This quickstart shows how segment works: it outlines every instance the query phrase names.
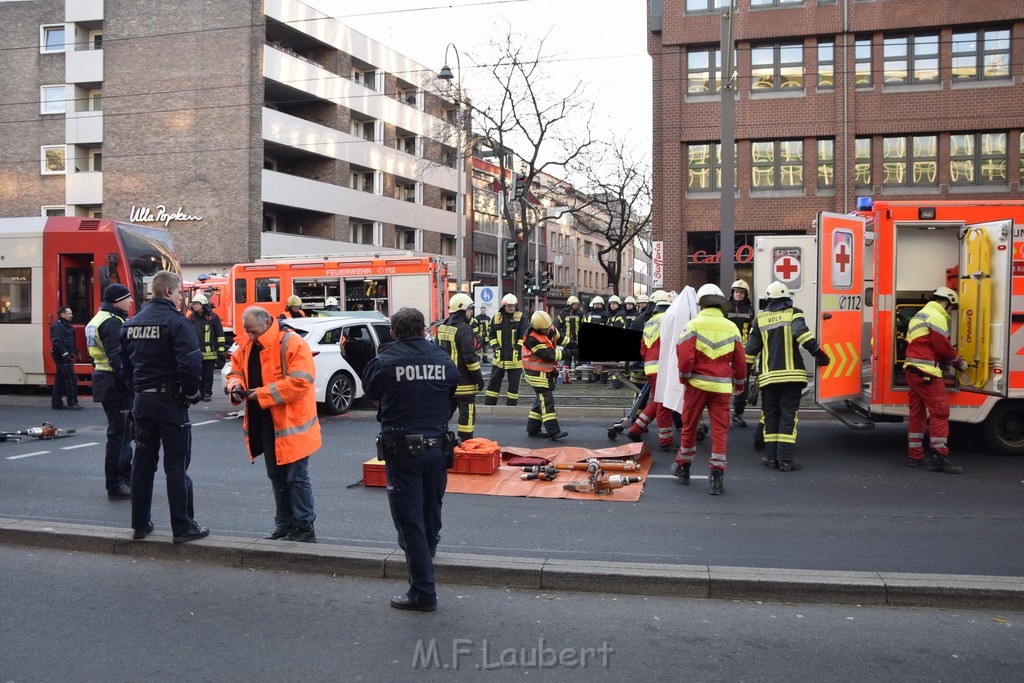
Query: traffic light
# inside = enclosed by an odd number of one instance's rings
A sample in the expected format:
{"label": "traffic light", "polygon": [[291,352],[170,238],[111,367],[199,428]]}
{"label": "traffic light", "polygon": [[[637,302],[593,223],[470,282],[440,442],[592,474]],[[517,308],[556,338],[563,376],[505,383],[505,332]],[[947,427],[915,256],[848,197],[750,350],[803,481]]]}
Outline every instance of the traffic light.
{"label": "traffic light", "polygon": [[520,173],[515,174],[514,187],[514,191],[513,195],[516,200],[525,196],[527,188],[527,175]]}
{"label": "traffic light", "polygon": [[510,241],[505,243],[505,251],[504,255],[505,261],[505,265],[504,272],[506,276],[514,276],[518,270],[519,258],[519,243],[515,241]]}
{"label": "traffic light", "polygon": [[539,284],[539,289],[541,293],[546,293],[550,291],[552,285],[551,274],[550,270],[546,270],[541,273]]}

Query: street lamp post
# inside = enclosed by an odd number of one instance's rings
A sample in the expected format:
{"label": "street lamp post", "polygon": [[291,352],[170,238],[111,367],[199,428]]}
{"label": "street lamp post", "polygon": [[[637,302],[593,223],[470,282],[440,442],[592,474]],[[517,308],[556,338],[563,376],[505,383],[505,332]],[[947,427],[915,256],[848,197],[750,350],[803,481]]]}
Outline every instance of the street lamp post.
{"label": "street lamp post", "polygon": [[437,77],[449,83],[453,80],[454,76],[452,71],[448,65],[448,52],[450,48],[455,54],[458,75],[455,100],[456,108],[456,144],[457,186],[456,209],[457,215],[456,238],[456,254],[458,263],[457,276],[457,288],[460,292],[463,286],[465,265],[463,238],[465,230],[464,182],[465,170],[465,160],[462,149],[463,105],[461,94],[461,62],[459,52],[453,43],[448,43],[445,52],[444,64]]}

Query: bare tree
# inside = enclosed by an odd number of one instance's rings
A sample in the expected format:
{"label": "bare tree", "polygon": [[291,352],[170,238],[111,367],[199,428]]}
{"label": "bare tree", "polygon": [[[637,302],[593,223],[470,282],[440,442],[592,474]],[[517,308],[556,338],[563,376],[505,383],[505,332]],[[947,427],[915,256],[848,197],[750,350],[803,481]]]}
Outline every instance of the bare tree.
{"label": "bare tree", "polygon": [[[608,244],[597,251],[598,261],[608,276],[615,294],[619,295],[619,283],[623,270],[622,258],[629,246],[638,242],[644,252],[650,254],[651,247],[652,197],[650,170],[646,164],[636,160],[632,152],[622,140],[614,141],[592,149],[578,170],[586,179],[585,191],[590,197],[589,207],[574,214],[580,231],[600,238]],[[625,265],[632,270],[633,263]]]}
{"label": "bare tree", "polygon": [[[543,191],[535,188],[535,182],[543,173],[563,178],[593,143],[590,130],[591,105],[584,97],[584,88],[581,83],[568,93],[549,93],[546,88],[544,40],[534,41],[509,31],[501,39],[491,42],[495,57],[483,61],[493,82],[484,88],[485,92],[472,106],[474,129],[497,151],[503,218],[510,228],[511,239],[519,243],[519,266],[514,278],[516,295],[523,298],[524,272],[529,270],[528,246],[545,212],[539,201],[545,197]],[[512,199],[516,173],[525,176],[526,197]],[[495,89],[494,97],[487,97],[486,90]],[[506,151],[516,149],[515,157]]]}

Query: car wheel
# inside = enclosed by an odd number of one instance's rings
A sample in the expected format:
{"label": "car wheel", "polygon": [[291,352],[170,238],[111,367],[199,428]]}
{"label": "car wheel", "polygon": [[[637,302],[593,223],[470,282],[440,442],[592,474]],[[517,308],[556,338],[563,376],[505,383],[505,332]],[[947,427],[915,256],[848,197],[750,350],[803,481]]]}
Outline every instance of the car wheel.
{"label": "car wheel", "polygon": [[345,372],[337,372],[330,380],[326,388],[326,401],[325,405],[328,412],[335,415],[339,415],[348,411],[351,406],[354,399],[355,387],[352,379]]}
{"label": "car wheel", "polygon": [[1019,455],[1024,454],[1024,402],[1003,399],[995,406],[983,424],[983,430],[988,444],[994,452],[1004,455]]}

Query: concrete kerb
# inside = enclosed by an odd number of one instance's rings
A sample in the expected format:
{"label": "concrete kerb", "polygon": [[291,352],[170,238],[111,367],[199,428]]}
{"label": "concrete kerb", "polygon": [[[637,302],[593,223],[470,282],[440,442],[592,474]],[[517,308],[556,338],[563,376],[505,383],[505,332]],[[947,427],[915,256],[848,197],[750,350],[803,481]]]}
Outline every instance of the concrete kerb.
{"label": "concrete kerb", "polygon": [[[589,561],[462,554],[439,552],[434,564],[438,582],[524,589],[701,598],[972,609],[1024,610],[1024,577],[982,576],[779,569]],[[131,531],[98,526],[0,518],[0,545],[15,545],[108,554],[298,572],[402,580],[407,576],[401,551],[359,546],[314,545],[216,536],[187,544],[175,545],[167,533],[154,533],[142,541],[131,540]]]}

